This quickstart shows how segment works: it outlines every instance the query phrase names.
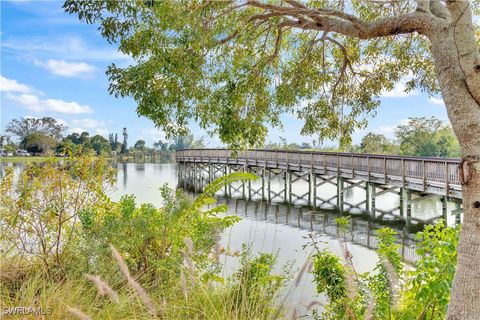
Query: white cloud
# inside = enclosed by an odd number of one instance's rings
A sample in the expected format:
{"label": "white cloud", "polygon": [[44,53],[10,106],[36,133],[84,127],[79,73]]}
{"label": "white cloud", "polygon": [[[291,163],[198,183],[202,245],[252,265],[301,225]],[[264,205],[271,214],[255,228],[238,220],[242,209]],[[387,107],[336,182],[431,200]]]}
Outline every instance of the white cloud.
{"label": "white cloud", "polygon": [[45,37],[10,37],[6,39],[2,39],[2,47],[16,52],[18,56],[23,56],[33,60],[40,58],[44,59],[56,59],[60,60],[66,57],[73,60],[104,61],[110,62],[115,61],[124,64],[131,64],[134,60],[127,55],[123,54],[112,47],[94,47],[86,43],[82,38],[76,37]]}
{"label": "white cloud", "polygon": [[409,123],[409,119],[404,119],[400,121],[397,124],[389,126],[381,126],[376,129],[375,129],[371,132],[382,134],[390,138],[392,138],[394,137],[395,129],[400,125],[406,125]]}
{"label": "white cloud", "polygon": [[376,130],[378,133],[385,134],[393,134],[396,127],[397,126],[381,126]]}
{"label": "white cloud", "polygon": [[63,100],[57,99],[39,99],[37,95],[29,94],[14,95],[10,94],[8,98],[24,106],[29,110],[37,112],[52,112],[70,114],[76,114],[91,113],[93,112],[92,108],[88,105],[81,105],[74,101],[68,102]]}
{"label": "white cloud", "polygon": [[91,136],[97,135],[97,134],[102,136],[107,137],[110,131],[107,127],[107,124],[111,123],[111,121],[107,121],[99,120],[88,118],[81,119],[74,119],[68,122],[61,120],[60,121],[69,128],[67,133],[76,133],[89,132]]}
{"label": "white cloud", "polygon": [[109,133],[109,130],[106,128],[98,128],[100,129],[96,129],[95,133],[102,136],[107,137]]}
{"label": "white cloud", "polygon": [[95,67],[84,62],[68,62],[64,60],[58,60],[50,59],[44,62],[35,60],[35,64],[45,67],[50,73],[61,76],[68,77],[75,77],[89,75],[93,74],[96,70]]}
{"label": "white cloud", "polygon": [[10,92],[17,92],[27,94],[27,93],[31,93],[35,91],[34,89],[24,84],[22,84],[13,79],[9,79],[0,75],[0,89],[1,91]]}
{"label": "white cloud", "polygon": [[161,130],[154,128],[145,128],[147,129],[142,129],[139,136],[138,135],[138,139],[141,139],[150,141],[155,142],[159,140],[165,141],[165,133]]}
{"label": "white cloud", "polygon": [[90,129],[97,128],[102,128],[106,127],[106,122],[104,121],[97,120],[95,119],[86,118],[82,119],[75,119],[71,121],[71,125],[74,126],[82,127]]}
{"label": "white cloud", "polygon": [[442,105],[443,107],[444,103],[444,102],[442,98],[430,97],[429,100],[430,103],[437,105]]}
{"label": "white cloud", "polygon": [[79,127],[75,127],[77,128],[71,128],[68,130],[70,134],[71,133],[76,133],[81,134],[83,132],[88,131],[84,129]]}
{"label": "white cloud", "polygon": [[107,122],[105,121],[88,118],[82,119],[75,119],[69,122],[68,126],[74,128],[69,131],[80,133],[84,131],[90,132],[91,135],[95,135],[97,134],[101,135],[105,137],[109,135],[109,131],[107,128]]}

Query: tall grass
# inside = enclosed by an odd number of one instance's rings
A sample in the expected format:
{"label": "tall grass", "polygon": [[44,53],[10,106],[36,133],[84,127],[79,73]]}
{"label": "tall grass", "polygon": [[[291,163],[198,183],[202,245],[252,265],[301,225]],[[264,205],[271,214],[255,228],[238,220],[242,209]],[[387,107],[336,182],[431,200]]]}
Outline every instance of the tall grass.
{"label": "tall grass", "polygon": [[[278,286],[272,291],[265,290],[266,279],[273,277],[264,265],[260,266],[265,273],[259,273],[254,264],[265,258],[260,257],[245,260],[247,264],[237,271],[236,276],[226,282],[201,279],[200,275],[186,273],[185,282],[167,288],[147,289],[151,284],[143,286],[131,274],[121,254],[112,246],[112,262],[118,273],[123,276],[123,280],[109,283],[114,276],[106,274],[102,275],[85,275],[78,273],[70,273],[61,281],[53,280],[41,272],[32,273],[13,287],[2,286],[0,298],[2,308],[9,308],[19,306],[38,306],[49,310],[51,319],[150,319],[154,318],[169,319],[282,319],[283,310],[275,302]],[[188,289],[188,295],[184,293]],[[19,315],[19,319],[24,317]]]}

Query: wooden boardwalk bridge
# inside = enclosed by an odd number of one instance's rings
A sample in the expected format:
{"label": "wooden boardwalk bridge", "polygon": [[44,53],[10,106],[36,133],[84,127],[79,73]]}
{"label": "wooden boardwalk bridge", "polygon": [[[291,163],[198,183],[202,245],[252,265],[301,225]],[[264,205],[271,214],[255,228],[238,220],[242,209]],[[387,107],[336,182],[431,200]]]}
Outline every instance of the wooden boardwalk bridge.
{"label": "wooden boardwalk bridge", "polygon": [[[293,204],[304,201],[313,208],[329,206],[341,212],[360,211],[380,220],[384,215],[392,215],[406,222],[407,226],[413,221],[430,222],[440,217],[450,220],[448,216],[456,216],[455,221],[459,222],[461,218],[461,186],[458,174],[459,159],[452,159],[421,157],[408,157],[366,154],[279,150],[248,150],[239,152],[235,155],[232,151],[225,149],[189,149],[176,151],[176,160],[180,166],[180,181],[185,187],[189,186],[196,191],[200,191],[205,184],[222,175],[239,171],[256,173],[261,179],[261,186],[255,188],[249,181],[236,187],[232,186],[225,189],[225,196],[232,196],[232,192],[238,192],[245,198],[259,197],[264,200],[285,202]],[[442,212],[426,221],[418,218],[412,212],[412,205],[427,198],[432,198],[442,202]],[[376,199],[385,194],[393,194],[398,196],[398,205],[388,210],[377,208]],[[346,201],[345,192],[359,188],[364,190],[365,198],[357,204]],[[326,198],[317,191],[324,185],[336,186],[336,195]],[[283,187],[278,191],[271,188],[271,180],[280,178],[283,182]],[[307,190],[295,187],[301,180],[308,185]],[[298,194],[297,190],[302,190],[303,194]]]}

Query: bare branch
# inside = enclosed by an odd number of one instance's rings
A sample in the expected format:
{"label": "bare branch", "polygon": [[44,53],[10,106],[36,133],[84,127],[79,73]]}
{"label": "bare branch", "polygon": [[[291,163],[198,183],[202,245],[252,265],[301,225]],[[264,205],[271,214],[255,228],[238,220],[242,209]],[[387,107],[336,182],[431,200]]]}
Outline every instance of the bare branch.
{"label": "bare branch", "polygon": [[283,32],[282,28],[278,28],[274,51],[270,58],[269,59],[271,63],[276,57],[277,57],[280,50],[280,48],[283,36]]}
{"label": "bare branch", "polygon": [[208,22],[214,21],[223,16],[235,10],[245,6],[247,5],[247,3],[243,3],[238,5],[230,7],[221,12],[216,16],[209,19]]}
{"label": "bare branch", "polygon": [[235,32],[228,36],[222,39],[218,40],[218,44],[224,44],[228,42],[233,39],[239,35],[239,31],[237,29]]}
{"label": "bare branch", "polygon": [[377,4],[394,4],[404,2],[406,2],[406,0],[360,0],[363,2]]}
{"label": "bare branch", "polygon": [[268,13],[260,14],[251,16],[249,20],[250,21],[262,20],[266,20],[272,17],[280,16],[284,16],[284,14],[283,13],[275,12],[270,12]]}
{"label": "bare branch", "polygon": [[291,5],[292,6],[297,8],[308,9],[306,6],[299,2],[295,0],[286,0],[285,2]]}
{"label": "bare branch", "polygon": [[251,6],[266,10],[266,14],[270,16],[280,16],[297,18],[297,20],[288,19],[282,22],[282,26],[288,26],[308,30],[315,30],[336,32],[344,35],[361,39],[368,39],[385,36],[417,32],[424,34],[428,32],[431,28],[433,23],[432,19],[436,18],[433,14],[425,12],[414,12],[401,15],[383,18],[370,22],[364,21],[354,16],[344,12],[327,9],[307,9],[298,6],[298,2],[294,1],[295,7],[287,7],[263,3],[255,0],[250,0],[246,3]]}

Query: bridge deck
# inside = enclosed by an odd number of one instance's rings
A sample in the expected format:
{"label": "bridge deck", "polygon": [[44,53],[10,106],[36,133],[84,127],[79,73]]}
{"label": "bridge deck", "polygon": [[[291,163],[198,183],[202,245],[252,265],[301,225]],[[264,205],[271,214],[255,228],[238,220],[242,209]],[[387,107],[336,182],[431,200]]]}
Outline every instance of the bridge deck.
{"label": "bridge deck", "polygon": [[458,174],[459,159],[451,159],[420,157],[408,157],[366,154],[343,153],[303,151],[263,150],[249,150],[240,152],[235,156],[232,151],[225,149],[187,149],[176,151],[176,161],[189,163],[215,163],[261,167],[293,171],[312,172],[318,174],[367,181],[384,185],[403,187],[412,190],[455,198],[461,198],[461,187]]}

